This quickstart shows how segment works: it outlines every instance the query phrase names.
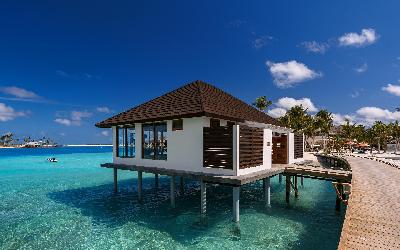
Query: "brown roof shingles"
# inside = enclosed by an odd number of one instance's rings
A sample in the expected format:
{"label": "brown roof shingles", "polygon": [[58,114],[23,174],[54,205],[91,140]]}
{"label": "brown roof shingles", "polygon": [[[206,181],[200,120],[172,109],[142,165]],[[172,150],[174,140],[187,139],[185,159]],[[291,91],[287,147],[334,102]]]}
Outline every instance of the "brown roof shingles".
{"label": "brown roof shingles", "polygon": [[251,121],[275,125],[279,125],[277,120],[256,109],[248,104],[211,85],[201,81],[195,81],[191,83],[152,100],[135,107],[96,124],[97,127],[108,128],[115,125],[130,124],[144,122],[148,122],[172,119],[188,117],[194,117],[205,116],[237,121]]}

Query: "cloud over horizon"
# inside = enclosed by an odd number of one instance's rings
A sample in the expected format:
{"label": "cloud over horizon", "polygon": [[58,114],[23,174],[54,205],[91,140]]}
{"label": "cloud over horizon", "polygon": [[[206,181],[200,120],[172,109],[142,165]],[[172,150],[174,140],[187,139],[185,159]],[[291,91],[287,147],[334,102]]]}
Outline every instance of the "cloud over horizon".
{"label": "cloud over horizon", "polygon": [[71,111],[71,112],[68,118],[65,117],[57,118],[53,121],[55,122],[65,126],[81,126],[83,117],[84,118],[87,118],[92,116],[92,113],[87,111]]}
{"label": "cloud over horizon", "polygon": [[4,94],[12,96],[17,98],[26,99],[36,99],[41,98],[37,94],[33,92],[19,87],[13,86],[8,86],[6,87],[0,87],[0,92]]}
{"label": "cloud over horizon", "polygon": [[280,88],[287,88],[292,87],[301,82],[314,79],[322,76],[322,73],[318,73],[313,70],[309,69],[306,65],[295,60],[279,63],[275,63],[271,61],[267,61],[266,64],[273,78],[275,85]]}
{"label": "cloud over horizon", "polygon": [[308,112],[317,112],[318,110],[313,103],[310,98],[306,98],[296,99],[288,97],[283,97],[278,100],[275,104],[275,108],[268,110],[267,114],[268,113],[271,117],[278,118],[284,116],[289,109],[295,106],[301,106],[306,109],[307,109]]}
{"label": "cloud over horizon", "polygon": [[22,117],[27,115],[25,114],[27,113],[19,111],[15,111],[12,107],[8,106],[5,105],[7,104],[1,103],[0,104],[0,122],[4,122],[8,121],[13,120],[18,117]]}

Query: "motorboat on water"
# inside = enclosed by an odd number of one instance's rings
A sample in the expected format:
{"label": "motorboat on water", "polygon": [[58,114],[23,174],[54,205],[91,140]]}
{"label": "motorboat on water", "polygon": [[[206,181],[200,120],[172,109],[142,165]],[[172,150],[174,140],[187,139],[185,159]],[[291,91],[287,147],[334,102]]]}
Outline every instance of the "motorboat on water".
{"label": "motorboat on water", "polygon": [[56,158],[52,157],[53,158],[48,158],[47,161],[50,162],[58,162],[58,160]]}

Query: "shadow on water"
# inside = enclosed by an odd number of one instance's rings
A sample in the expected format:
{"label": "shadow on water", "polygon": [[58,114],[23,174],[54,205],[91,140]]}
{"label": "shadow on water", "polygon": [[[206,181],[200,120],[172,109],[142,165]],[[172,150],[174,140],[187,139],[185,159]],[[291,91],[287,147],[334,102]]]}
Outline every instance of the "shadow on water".
{"label": "shadow on water", "polygon": [[[80,210],[83,215],[91,218],[94,223],[100,224],[110,227],[118,227],[128,223],[133,223],[143,227],[168,233],[173,239],[183,244],[190,242],[197,237],[202,236],[212,227],[217,227],[219,223],[230,223],[230,230],[226,237],[233,241],[241,240],[241,233],[240,226],[230,221],[232,217],[231,211],[232,207],[232,191],[230,187],[210,185],[207,186],[207,199],[208,205],[206,218],[200,216],[200,195],[198,182],[185,180],[185,194],[176,196],[176,208],[170,208],[169,191],[170,179],[162,176],[159,180],[159,189],[154,188],[154,178],[143,178],[143,188],[142,201],[138,202],[137,191],[137,179],[119,180],[119,193],[113,194],[113,183],[97,186],[53,192],[49,193],[48,197],[57,202]],[[292,206],[287,207],[284,201],[284,184],[272,184],[272,196],[273,207],[269,209],[265,208],[262,198],[262,188],[261,182],[243,186],[241,193],[241,214],[254,211],[276,217],[280,217],[302,223],[304,227],[294,245],[288,245],[287,248],[296,249],[305,248],[318,249],[324,246],[323,242],[318,243],[319,247],[315,246],[316,241],[321,241],[325,239],[319,239],[315,226],[322,227],[316,223],[325,223],[316,218],[310,223],[310,216],[321,216],[321,213],[309,210],[315,210],[296,205],[297,201],[292,199]],[[340,234],[342,220],[341,215],[334,214],[334,197],[333,202],[329,208],[323,206],[316,208],[332,212],[337,218],[340,232],[335,231],[332,240],[338,241],[338,233]],[[313,197],[313,199],[325,199],[325,197]],[[179,185],[177,185],[177,193],[179,193]]]}

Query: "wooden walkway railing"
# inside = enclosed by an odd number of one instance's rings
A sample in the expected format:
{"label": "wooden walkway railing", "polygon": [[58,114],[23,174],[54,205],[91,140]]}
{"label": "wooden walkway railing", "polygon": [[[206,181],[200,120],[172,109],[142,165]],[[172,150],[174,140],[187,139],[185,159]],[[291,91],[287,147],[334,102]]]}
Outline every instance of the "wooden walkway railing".
{"label": "wooden walkway railing", "polygon": [[359,158],[348,156],[344,158],[350,163],[352,171],[352,187],[344,222],[339,245],[339,249],[400,249],[400,170],[387,164],[363,158]]}

